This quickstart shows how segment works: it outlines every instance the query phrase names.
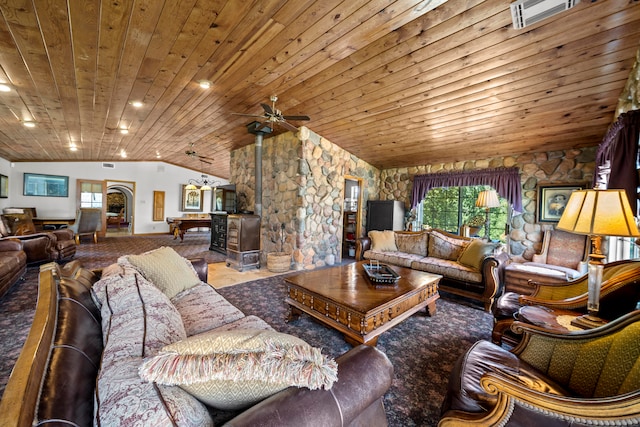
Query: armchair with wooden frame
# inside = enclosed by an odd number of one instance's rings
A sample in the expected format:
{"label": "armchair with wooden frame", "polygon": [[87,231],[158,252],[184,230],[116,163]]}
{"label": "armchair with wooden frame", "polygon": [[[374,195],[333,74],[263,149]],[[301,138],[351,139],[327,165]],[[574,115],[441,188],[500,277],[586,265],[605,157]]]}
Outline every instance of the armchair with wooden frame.
{"label": "armchair with wooden frame", "polygon": [[510,351],[487,341],[479,341],[459,359],[453,370],[442,409],[439,426],[568,426],[574,427],[600,425],[621,426],[640,425],[640,326],[640,310],[635,310],[603,326],[594,329],[568,334],[557,334],[536,326],[517,322],[513,326],[524,336],[519,345]]}
{"label": "armchair with wooden frame", "polygon": [[[521,295],[514,292],[507,292],[497,299],[492,309],[494,317],[494,325],[492,333],[492,341],[497,344],[504,342],[513,345],[520,340],[519,335],[515,334],[511,326],[518,317],[519,311],[525,306],[541,307],[543,310],[565,316],[579,316],[587,313],[588,291],[588,277],[584,276],[576,280],[568,282],[548,283],[530,283],[535,288],[532,295]],[[640,260],[624,260],[610,263],[604,265],[602,283],[600,294],[600,307],[598,316],[606,321],[610,321],[635,309],[640,300]]]}
{"label": "armchair with wooden frame", "polygon": [[516,292],[520,294],[530,294],[534,289],[529,283],[530,281],[542,283],[568,282],[579,278],[587,273],[587,265],[589,250],[589,239],[585,236],[555,229],[545,231],[540,252],[533,255],[532,260],[523,263],[513,262],[505,268],[505,290]]}

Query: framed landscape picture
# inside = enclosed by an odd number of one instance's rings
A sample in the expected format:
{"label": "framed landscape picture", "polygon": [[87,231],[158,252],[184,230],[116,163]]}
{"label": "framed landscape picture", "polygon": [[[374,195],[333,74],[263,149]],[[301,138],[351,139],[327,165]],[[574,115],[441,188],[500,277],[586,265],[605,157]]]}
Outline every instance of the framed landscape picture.
{"label": "framed landscape picture", "polygon": [[23,195],[26,196],[62,197],[68,197],[68,176],[48,175],[33,173],[24,173],[24,178]]}
{"label": "framed landscape picture", "polygon": [[573,191],[586,188],[584,184],[539,184],[538,191],[537,222],[545,222],[556,223],[560,220],[570,196]]}
{"label": "framed landscape picture", "polygon": [[197,189],[186,189],[187,185],[182,185],[182,202],[181,211],[186,212],[203,212],[203,195],[201,190]]}

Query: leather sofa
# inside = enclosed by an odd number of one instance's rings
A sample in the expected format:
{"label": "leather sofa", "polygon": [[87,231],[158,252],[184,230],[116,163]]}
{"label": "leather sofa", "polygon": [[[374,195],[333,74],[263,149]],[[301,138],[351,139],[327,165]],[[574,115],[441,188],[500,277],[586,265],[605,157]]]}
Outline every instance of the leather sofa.
{"label": "leather sofa", "polygon": [[502,292],[503,270],[510,260],[506,253],[498,250],[498,245],[467,237],[456,235],[437,229],[431,229],[418,232],[394,231],[370,231],[367,237],[359,238],[356,243],[356,260],[367,259],[402,266],[443,276],[438,286],[440,290],[478,301],[483,304],[485,310],[489,311],[494,301]]}
{"label": "leather sofa", "polygon": [[0,298],[18,281],[22,278],[26,270],[27,260],[27,256],[23,249],[22,242],[16,239],[2,239],[0,242]]}
{"label": "leather sofa", "polygon": [[[72,261],[62,266],[52,263],[41,266],[38,302],[34,322],[31,330],[0,403],[0,411],[3,415],[3,426],[26,426],[46,424],[50,421],[78,426],[94,426],[94,413],[103,416],[109,405],[117,405],[119,415],[127,410],[127,397],[112,401],[104,399],[111,389],[101,390],[106,361],[116,357],[103,346],[101,311],[92,295],[92,287],[101,275],[118,280],[105,270],[93,271],[82,268],[78,261]],[[236,414],[232,412],[225,418],[220,418],[219,410],[208,408],[216,425],[226,422],[232,426],[276,425],[281,426],[387,426],[382,397],[390,386],[393,378],[393,368],[385,355],[373,347],[359,346],[337,358],[338,379],[330,390],[289,387]],[[200,280],[207,282],[207,265],[205,259],[191,260]],[[170,418],[175,416],[166,406],[168,390],[155,385],[154,399],[163,401]],[[219,299],[215,306],[218,318],[228,318],[224,304],[230,304],[216,293]],[[122,374],[118,367],[118,379],[127,378],[124,383],[140,381],[136,362],[135,374]],[[148,414],[148,409],[135,404],[137,396],[131,409],[136,417]],[[250,324],[264,321],[254,316],[247,316],[236,320]],[[149,333],[143,342],[154,341],[153,332],[146,328]],[[113,323],[109,320],[109,337],[114,333]],[[109,311],[117,303],[109,297]],[[183,417],[177,425],[189,425]],[[128,364],[131,358],[128,354],[122,362]]]}
{"label": "leather sofa", "polygon": [[65,229],[37,232],[31,218],[30,213],[12,213],[0,215],[0,237],[3,239],[9,238],[18,239],[23,242],[23,249],[27,255],[27,264],[36,264],[55,261],[59,262],[68,260],[74,257],[76,252],[76,248],[73,231]]}

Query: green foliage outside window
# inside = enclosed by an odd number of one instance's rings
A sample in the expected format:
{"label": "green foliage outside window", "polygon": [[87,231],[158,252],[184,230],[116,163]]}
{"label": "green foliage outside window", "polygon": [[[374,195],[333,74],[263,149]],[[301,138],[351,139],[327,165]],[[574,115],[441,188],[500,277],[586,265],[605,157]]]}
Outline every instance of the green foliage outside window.
{"label": "green foliage outside window", "polygon": [[[462,225],[479,224],[482,228],[478,231],[477,236],[484,237],[485,233],[484,229],[486,210],[475,206],[478,195],[481,191],[491,188],[487,186],[468,186],[466,187],[459,187],[437,188],[430,190],[423,201],[423,224],[457,234]],[[508,204],[505,199],[500,198],[501,207],[497,208],[491,208],[489,213],[490,231],[490,239],[494,241],[499,240],[505,242],[505,228],[508,218]]]}

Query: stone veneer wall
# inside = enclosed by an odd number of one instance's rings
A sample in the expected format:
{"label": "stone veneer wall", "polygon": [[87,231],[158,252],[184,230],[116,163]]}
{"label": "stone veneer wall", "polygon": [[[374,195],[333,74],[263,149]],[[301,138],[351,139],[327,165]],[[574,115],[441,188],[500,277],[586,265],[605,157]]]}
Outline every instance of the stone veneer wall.
{"label": "stone veneer wall", "polygon": [[[363,179],[362,200],[377,199],[380,171],[305,127],[301,127],[297,134],[290,132],[263,139],[262,188],[261,254],[263,266],[268,252],[292,252],[294,269],[300,270],[332,265],[341,260],[343,203],[344,199],[344,179],[346,175]],[[252,210],[255,203],[255,143],[231,152],[231,182],[235,183],[237,194],[242,193],[246,199],[245,209]],[[284,224],[285,241],[283,249],[280,244],[281,224]]]}
{"label": "stone veneer wall", "polygon": [[544,231],[553,227],[550,223],[536,223],[537,195],[537,187],[539,183],[557,183],[568,184],[579,183],[589,186],[592,181],[595,164],[595,154],[597,147],[590,148],[536,153],[528,153],[520,155],[453,163],[445,163],[406,168],[388,169],[381,172],[380,198],[384,200],[401,200],[405,202],[405,207],[409,209],[413,177],[420,174],[453,171],[477,170],[489,168],[518,166],[521,173],[523,208],[526,212],[513,215],[510,236],[510,253],[515,260],[531,260],[533,254],[540,250]]}

